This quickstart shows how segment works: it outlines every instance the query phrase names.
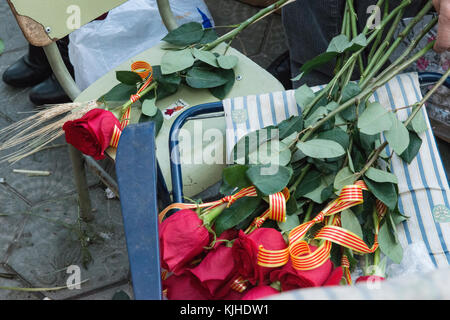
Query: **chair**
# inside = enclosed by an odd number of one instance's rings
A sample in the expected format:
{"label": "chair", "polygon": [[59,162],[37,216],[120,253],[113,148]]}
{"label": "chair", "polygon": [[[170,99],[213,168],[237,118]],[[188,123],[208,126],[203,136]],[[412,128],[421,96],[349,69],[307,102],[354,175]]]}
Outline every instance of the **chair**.
{"label": "chair", "polygon": [[[69,0],[59,1],[57,7],[51,0],[42,0],[30,2],[25,0],[7,0],[14,15],[27,40],[34,45],[43,47],[56,77],[69,97],[77,102],[95,100],[118,83],[115,77],[115,70],[129,70],[132,62],[138,60],[144,60],[154,65],[159,64],[164,52],[159,45],[144,52],[124,63],[104,76],[84,91],[80,92],[62,60],[55,41],[63,37],[102,14],[127,1],[123,0],[80,1],[75,5]],[[115,194],[119,195],[118,187],[116,181],[95,161],[90,157],[83,155],[69,144],[69,149],[73,170],[74,179],[79,199],[80,212],[85,221],[92,220],[91,205],[87,186],[84,163],[91,168],[99,177]],[[238,96],[250,93],[254,94],[265,92],[269,90],[282,90],[282,85],[271,75],[242,54],[231,48],[230,52],[240,58],[240,66],[236,71],[242,80],[237,83],[229,96]],[[157,103],[158,107],[167,105],[182,97],[190,106],[218,100],[205,90],[193,90],[184,87],[174,95]],[[169,163],[166,148],[167,134],[172,121],[166,121],[156,141],[157,157],[161,165],[161,171],[166,180],[170,182]],[[219,180],[222,167],[213,165],[209,169],[210,179],[185,186],[189,195],[197,194],[210,182]],[[168,0],[157,0],[158,7],[164,24],[169,31],[177,27],[177,23],[170,8]],[[197,180],[199,168],[195,166],[186,170],[189,181]],[[111,159],[115,159],[116,149],[110,148],[107,153]],[[202,121],[202,126],[215,127],[214,122]],[[139,114],[133,113],[131,122],[137,122]],[[75,15],[81,13],[78,21]],[[223,46],[219,46],[217,50],[223,50]],[[224,127],[218,129],[224,130]]]}

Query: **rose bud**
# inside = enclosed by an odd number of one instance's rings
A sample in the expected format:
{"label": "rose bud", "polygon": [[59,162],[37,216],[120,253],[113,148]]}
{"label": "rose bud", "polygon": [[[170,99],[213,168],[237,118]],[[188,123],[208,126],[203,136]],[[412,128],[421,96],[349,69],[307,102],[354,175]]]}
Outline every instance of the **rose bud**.
{"label": "rose bud", "polygon": [[280,293],[279,291],[270,286],[265,285],[261,285],[253,288],[247,291],[242,300],[255,300],[265,298],[265,297]]}
{"label": "rose bud", "polygon": [[119,129],[121,127],[120,122],[112,112],[97,108],[87,112],[82,118],[65,122],[62,129],[65,131],[66,141],[84,154],[91,156],[96,160],[100,160],[105,158],[104,151],[109,147],[116,125]]}
{"label": "rose bud", "polygon": [[257,259],[259,246],[261,245],[268,250],[278,250],[285,249],[287,246],[282,234],[278,231],[272,228],[259,228],[252,232],[248,235],[241,231],[239,233],[239,237],[234,241],[232,249],[233,256],[237,267],[238,273],[252,284],[256,284],[259,279],[262,282],[268,279],[269,273],[275,270],[274,268],[264,267],[257,265]]}
{"label": "rose bud", "polygon": [[231,290],[230,281],[234,276],[236,274],[234,261],[232,255],[232,248],[222,245],[209,252],[199,265],[189,270],[193,275],[197,277],[202,285],[203,286],[208,289],[209,293],[216,298],[220,298],[227,294]]}
{"label": "rose bud", "polygon": [[385,279],[386,278],[376,275],[370,275],[366,276],[361,276],[354,282],[356,283],[369,282],[373,282],[384,281]]}
{"label": "rose bud", "polygon": [[167,300],[211,300],[213,297],[209,293],[209,292],[206,288],[202,286],[200,282],[193,274],[186,270],[185,272],[179,275],[170,275],[167,279],[163,281],[163,288],[167,290]]}
{"label": "rose bud", "polygon": [[[328,259],[327,261],[317,268],[309,270],[298,270],[294,268],[291,261],[290,261],[280,269],[273,271],[270,276],[271,282],[280,281],[281,285],[282,291],[286,291],[301,288],[322,286],[325,285],[335,285],[339,283],[342,277],[342,268],[337,268],[333,271],[333,263]],[[309,245],[312,252],[316,250],[316,247]]]}
{"label": "rose bud", "polygon": [[161,266],[165,269],[172,272],[177,275],[183,272],[183,271],[195,257],[199,256],[209,244],[210,240],[210,235],[208,231],[203,225],[203,221],[198,217],[197,213],[191,210],[185,209],[176,212],[167,218],[160,224],[159,229],[160,254],[161,258]]}

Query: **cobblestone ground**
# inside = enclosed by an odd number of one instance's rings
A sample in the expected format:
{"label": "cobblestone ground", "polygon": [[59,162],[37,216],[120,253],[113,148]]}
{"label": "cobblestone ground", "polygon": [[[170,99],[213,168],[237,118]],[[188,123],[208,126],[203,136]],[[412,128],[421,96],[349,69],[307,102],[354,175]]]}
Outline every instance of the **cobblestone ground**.
{"label": "cobblestone ground", "polygon": [[[0,164],[0,287],[52,287],[65,285],[68,275],[65,271],[69,265],[80,265],[82,278],[89,280],[82,285],[82,290],[68,290],[28,293],[11,290],[0,290],[0,299],[42,299],[46,297],[53,299],[112,299],[113,295],[121,290],[132,296],[126,247],[119,201],[115,199],[107,199],[103,185],[92,174],[88,176],[93,206],[97,218],[90,225],[79,223],[75,191],[67,149],[62,138],[50,149],[43,151],[12,165]],[[244,32],[232,45],[265,68],[287,49],[279,15],[272,15]],[[0,37],[4,40],[6,48],[0,59],[0,75],[10,65],[26,53],[27,43],[19,29],[6,2],[0,1]],[[9,87],[0,80],[0,128],[20,119],[35,108],[28,99],[29,89],[17,89]],[[241,21],[255,13],[258,9],[237,1],[223,0],[206,0],[217,26],[231,24]],[[31,177],[13,172],[13,169],[43,170],[52,172],[50,176]],[[446,167],[450,168],[447,144],[440,142],[441,151]],[[87,264],[89,268],[83,268],[83,263]]]}

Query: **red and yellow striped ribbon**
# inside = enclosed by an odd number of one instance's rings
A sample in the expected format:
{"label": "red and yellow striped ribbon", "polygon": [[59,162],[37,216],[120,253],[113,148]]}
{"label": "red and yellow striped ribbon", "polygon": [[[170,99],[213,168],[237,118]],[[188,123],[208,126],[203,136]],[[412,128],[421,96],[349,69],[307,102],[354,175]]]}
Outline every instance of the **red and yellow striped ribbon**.
{"label": "red and yellow striped ribbon", "polygon": [[112,147],[117,148],[121,133],[122,133],[122,129],[116,126],[115,124],[113,134],[111,138],[110,145]]}
{"label": "red and yellow striped ribbon", "polygon": [[350,264],[348,259],[346,255],[342,255],[341,262],[341,266],[343,269],[344,273],[344,277],[348,285],[352,285],[352,281],[350,271]]}
{"label": "red and yellow striped ribbon", "polygon": [[247,288],[247,281],[243,278],[240,276],[236,276],[236,278],[232,282],[230,286],[232,290],[234,290],[241,293],[245,291]]}
{"label": "red and yellow striped ribbon", "polygon": [[[130,101],[134,103],[140,99],[142,91],[153,81],[153,70],[150,64],[144,61],[135,61],[131,66],[131,70],[136,73],[144,80],[146,79],[145,83],[141,86],[137,93],[130,97]],[[122,115],[120,121],[121,127],[119,128],[115,127],[112,139],[110,145],[112,147],[117,148],[119,139],[122,132],[125,128],[130,122],[131,106],[129,106]]]}
{"label": "red and yellow striped ribbon", "polygon": [[187,209],[206,208],[210,210],[224,203],[227,203],[227,207],[229,206],[237,200],[243,197],[257,197],[257,192],[255,186],[251,186],[246,188],[242,189],[234,195],[226,196],[219,200],[211,202],[199,204],[191,203],[174,203],[170,205],[160,212],[159,216],[159,220],[161,223],[167,213],[168,212],[173,209]]}
{"label": "red and yellow striped ribbon", "polygon": [[267,250],[261,245],[260,244],[258,251],[257,262],[259,266],[274,268],[279,267],[284,265],[288,262],[289,258],[289,251],[288,246],[286,249],[276,250]]}
{"label": "red and yellow striped ribbon", "polygon": [[269,196],[269,208],[261,215],[255,218],[245,232],[247,234],[261,227],[264,222],[269,218],[269,219],[281,222],[286,222],[286,203],[290,196],[289,189],[285,188],[280,192],[278,192]]}

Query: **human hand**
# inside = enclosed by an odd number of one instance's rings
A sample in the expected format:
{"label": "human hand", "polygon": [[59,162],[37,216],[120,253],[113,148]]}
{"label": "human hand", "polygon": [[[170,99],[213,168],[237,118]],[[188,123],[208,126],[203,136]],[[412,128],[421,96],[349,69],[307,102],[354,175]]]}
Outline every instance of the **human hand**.
{"label": "human hand", "polygon": [[438,24],[438,30],[437,39],[433,49],[437,52],[441,53],[447,50],[450,50],[450,0],[432,0],[434,6],[436,10],[439,15]]}

